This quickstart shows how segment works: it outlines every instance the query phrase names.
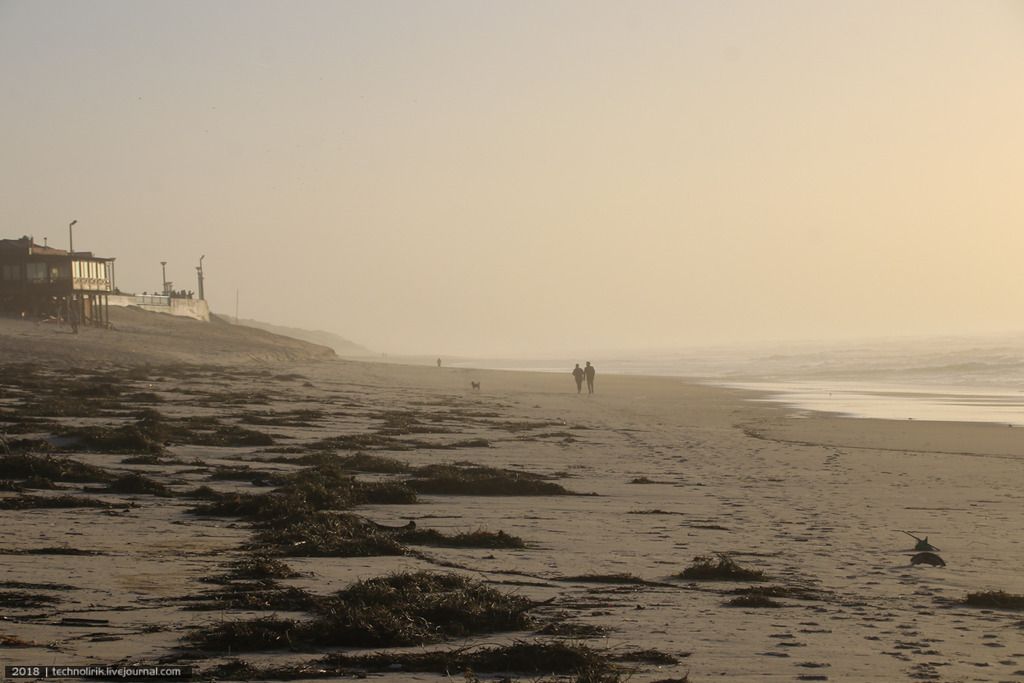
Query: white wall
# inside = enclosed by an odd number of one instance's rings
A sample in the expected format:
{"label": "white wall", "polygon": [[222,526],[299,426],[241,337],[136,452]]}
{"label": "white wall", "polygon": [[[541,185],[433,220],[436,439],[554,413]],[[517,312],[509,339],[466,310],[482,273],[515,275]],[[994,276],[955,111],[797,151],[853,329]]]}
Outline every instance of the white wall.
{"label": "white wall", "polygon": [[109,305],[114,306],[136,306],[144,310],[169,314],[208,322],[210,318],[209,308],[205,300],[173,298],[158,296],[109,295]]}

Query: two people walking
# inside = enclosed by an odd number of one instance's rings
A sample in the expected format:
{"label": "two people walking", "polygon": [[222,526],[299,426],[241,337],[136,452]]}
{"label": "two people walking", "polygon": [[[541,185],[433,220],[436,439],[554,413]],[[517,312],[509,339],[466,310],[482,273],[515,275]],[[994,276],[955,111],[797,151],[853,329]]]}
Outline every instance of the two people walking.
{"label": "two people walking", "polygon": [[577,386],[577,393],[581,393],[583,380],[586,379],[588,391],[588,394],[594,394],[594,380],[596,373],[594,366],[587,360],[585,368],[581,368],[577,363],[572,373]]}

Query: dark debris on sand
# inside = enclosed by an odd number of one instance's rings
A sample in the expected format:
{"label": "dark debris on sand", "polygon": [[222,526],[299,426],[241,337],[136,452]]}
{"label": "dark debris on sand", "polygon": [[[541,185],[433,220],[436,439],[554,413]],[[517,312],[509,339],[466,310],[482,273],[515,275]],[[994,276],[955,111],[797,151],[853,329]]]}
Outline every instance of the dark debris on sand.
{"label": "dark debris on sand", "polygon": [[310,620],[292,620],[273,617],[246,621],[223,622],[195,631],[187,639],[200,650],[259,651],[284,648],[303,649],[327,646],[376,647],[420,645],[468,635],[529,628],[531,621],[527,612],[535,604],[525,598],[500,592],[476,580],[455,574],[417,572],[398,574],[362,581],[332,595],[313,599],[314,618]]}
{"label": "dark debris on sand", "polygon": [[561,640],[516,641],[506,645],[486,645],[464,648],[405,653],[378,653],[363,655],[333,654],[309,663],[284,667],[260,668],[237,660],[213,669],[210,674],[218,680],[251,680],[264,679],[287,680],[310,678],[360,677],[366,673],[396,671],[434,673],[451,678],[456,677],[474,680],[475,674],[496,675],[513,674],[527,676],[533,681],[552,677],[577,683],[619,683],[629,678],[629,672],[622,669],[608,652]]}
{"label": "dark debris on sand", "polygon": [[748,568],[740,565],[727,555],[722,552],[713,556],[706,555],[696,557],[691,565],[678,574],[680,578],[692,580],[723,581],[763,581],[768,579],[763,571]]}
{"label": "dark debris on sand", "polygon": [[414,476],[405,483],[419,493],[428,494],[459,495],[515,496],[571,495],[570,491],[558,484],[546,480],[543,476],[532,473],[474,465],[439,464],[425,466],[416,470]]}
{"label": "dark debris on sand", "polygon": [[1017,611],[1024,610],[1024,595],[1013,594],[1002,591],[988,591],[984,592],[969,593],[960,603],[966,606],[995,609],[1012,610]]}

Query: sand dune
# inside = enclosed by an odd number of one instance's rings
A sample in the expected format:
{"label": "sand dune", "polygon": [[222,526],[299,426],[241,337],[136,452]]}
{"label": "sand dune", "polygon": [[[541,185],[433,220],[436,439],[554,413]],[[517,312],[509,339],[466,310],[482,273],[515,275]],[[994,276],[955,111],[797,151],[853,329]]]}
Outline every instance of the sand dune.
{"label": "sand dune", "polygon": [[0,354],[7,360],[36,360],[72,364],[95,362],[164,362],[227,363],[258,361],[303,361],[334,358],[334,352],[329,348],[247,327],[235,326],[215,320],[208,323],[130,308],[111,307],[110,312],[112,329],[82,327],[78,335],[73,335],[69,327],[52,322],[35,323],[0,317]]}

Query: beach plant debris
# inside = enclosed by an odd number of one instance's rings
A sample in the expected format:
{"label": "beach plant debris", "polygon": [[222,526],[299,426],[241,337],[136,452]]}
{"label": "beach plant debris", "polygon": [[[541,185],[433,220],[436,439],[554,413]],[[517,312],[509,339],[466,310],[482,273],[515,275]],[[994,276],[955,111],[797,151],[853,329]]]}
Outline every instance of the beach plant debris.
{"label": "beach plant debris", "polygon": [[64,457],[20,453],[0,456],[0,478],[22,479],[41,478],[53,481],[93,483],[108,482],[114,479],[113,474],[101,468]]}
{"label": "beach plant debris", "polygon": [[261,582],[232,583],[219,590],[204,593],[194,597],[195,602],[188,607],[193,610],[214,610],[233,609],[257,611],[308,611],[316,605],[317,599],[309,593],[296,587],[283,587]]}
{"label": "beach plant debris", "polygon": [[212,498],[212,502],[194,509],[196,513],[215,516],[238,516],[274,526],[281,526],[302,521],[323,510],[345,510],[362,504],[408,504],[416,502],[416,493],[401,482],[366,482],[358,480],[335,463],[331,463],[305,469],[288,476],[283,485],[271,492],[261,494],[231,493],[220,493],[208,488],[196,490],[193,495]]}
{"label": "beach plant debris", "polygon": [[520,538],[502,531],[493,532],[481,529],[469,532],[463,532],[452,535],[446,535],[436,530],[430,529],[411,529],[397,533],[396,538],[409,545],[419,545],[443,547],[479,548],[502,549],[521,549],[526,547],[525,542]]}
{"label": "beach plant debris", "polygon": [[394,474],[407,473],[410,469],[409,465],[396,459],[383,456],[358,452],[351,455],[336,457],[338,466],[346,470],[360,472]]}
{"label": "beach plant debris", "polygon": [[421,420],[422,415],[412,411],[392,410],[373,416],[384,421],[376,433],[388,436],[400,436],[412,434],[433,433],[450,433],[453,429],[425,424]]}
{"label": "beach plant debris", "polygon": [[197,630],[187,638],[201,650],[258,651],[285,647],[304,648],[329,646],[376,647],[420,645],[452,638],[492,632],[522,630],[532,625],[527,612],[535,604],[524,597],[500,592],[476,580],[456,574],[417,572],[398,574],[362,581],[332,595],[314,601],[316,613],[313,619],[301,621],[273,617],[247,621],[223,622]]}
{"label": "beach plant debris", "polygon": [[783,607],[783,604],[772,599],[764,593],[753,592],[737,596],[727,601],[724,606],[731,607],[764,608],[776,608]]}
{"label": "beach plant debris", "polygon": [[982,592],[970,593],[963,599],[962,604],[967,606],[985,608],[1011,610],[1024,610],[1024,595],[1013,594],[1002,591],[986,591]]}
{"label": "beach plant debris", "polygon": [[367,557],[405,554],[405,548],[393,535],[368,525],[362,517],[349,513],[336,513],[320,511],[311,513],[285,524],[269,524],[257,533],[250,547],[262,553],[295,557]]}
{"label": "beach plant debris", "polygon": [[690,565],[677,575],[681,578],[691,580],[726,581],[763,581],[768,578],[763,571],[744,567],[723,552],[718,554],[697,556]]}
{"label": "beach plant debris", "polygon": [[72,495],[50,496],[20,495],[18,496],[0,498],[0,509],[9,510],[17,510],[58,508],[101,508],[108,509],[114,507],[111,503],[88,497]]}
{"label": "beach plant debris", "polygon": [[31,593],[23,591],[12,591],[0,590],[0,608],[36,608],[46,606],[58,602],[58,599],[52,596],[36,593]]}
{"label": "beach plant debris", "polygon": [[820,591],[803,586],[795,585],[772,585],[768,586],[761,586],[737,588],[728,592],[730,594],[742,597],[751,595],[769,598],[787,598],[811,601],[819,601],[825,599],[825,595]]}
{"label": "beach plant debris", "polygon": [[570,492],[560,485],[549,481],[542,475],[522,471],[494,468],[477,465],[436,464],[421,467],[404,483],[420,494],[511,496],[570,495]]}
{"label": "beach plant debris", "polygon": [[160,497],[172,497],[176,494],[163,484],[138,473],[129,473],[119,477],[110,483],[108,487],[109,491],[114,493],[131,494],[148,494]]}
{"label": "beach plant debris", "polygon": [[675,656],[659,650],[653,649],[642,649],[638,650],[630,650],[612,655],[613,661],[628,662],[642,662],[663,665],[679,664],[679,659]]}
{"label": "beach plant debris", "polygon": [[589,574],[559,577],[558,581],[566,582],[589,583],[623,585],[667,585],[654,582],[650,582],[628,573],[616,573],[614,574]]}
{"label": "beach plant debris", "polygon": [[582,639],[603,637],[609,634],[610,628],[594,624],[589,624],[562,619],[547,624],[536,632],[540,635],[551,636],[575,639]]}
{"label": "beach plant debris", "polygon": [[362,654],[332,654],[309,663],[289,666],[263,668],[239,661],[228,662],[211,670],[210,674],[217,680],[257,680],[264,679],[291,680],[305,678],[361,676],[366,673],[395,671],[433,673],[475,681],[475,674],[515,674],[528,676],[535,680],[551,677],[582,683],[618,683],[626,679],[626,674],[606,651],[563,640],[514,641],[505,645],[489,645],[415,652],[397,652]]}
{"label": "beach plant debris", "polygon": [[0,550],[0,554],[19,555],[59,555],[82,556],[90,556],[104,554],[99,551],[81,549],[70,547],[60,546],[62,547],[50,547],[19,549],[6,549]]}
{"label": "beach plant debris", "polygon": [[25,640],[16,636],[8,635],[0,635],[0,647],[21,648],[38,647],[38,644],[34,642]]}
{"label": "beach plant debris", "polygon": [[256,554],[254,555],[247,555],[229,564],[226,573],[205,578],[204,581],[211,583],[226,583],[234,581],[257,581],[271,583],[279,579],[295,578],[300,575],[288,565],[279,559],[263,555]]}

